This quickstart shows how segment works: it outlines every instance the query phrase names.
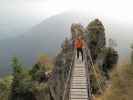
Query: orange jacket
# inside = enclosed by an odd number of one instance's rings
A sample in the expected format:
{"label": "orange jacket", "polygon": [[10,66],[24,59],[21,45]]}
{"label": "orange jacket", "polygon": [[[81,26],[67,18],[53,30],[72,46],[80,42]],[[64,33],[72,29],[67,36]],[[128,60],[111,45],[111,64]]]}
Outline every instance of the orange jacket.
{"label": "orange jacket", "polygon": [[75,48],[82,48],[83,46],[83,41],[79,39],[76,39],[75,42]]}

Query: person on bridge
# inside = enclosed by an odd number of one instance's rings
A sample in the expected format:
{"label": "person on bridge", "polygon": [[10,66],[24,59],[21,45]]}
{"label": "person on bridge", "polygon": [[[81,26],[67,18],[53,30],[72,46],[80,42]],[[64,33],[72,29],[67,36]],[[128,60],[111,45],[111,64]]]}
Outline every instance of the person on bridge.
{"label": "person on bridge", "polygon": [[84,42],[83,38],[81,37],[83,36],[78,36],[75,40],[75,47],[77,50],[77,57],[79,60],[79,53],[81,53],[82,59],[83,62],[83,57],[84,59],[83,54]]}

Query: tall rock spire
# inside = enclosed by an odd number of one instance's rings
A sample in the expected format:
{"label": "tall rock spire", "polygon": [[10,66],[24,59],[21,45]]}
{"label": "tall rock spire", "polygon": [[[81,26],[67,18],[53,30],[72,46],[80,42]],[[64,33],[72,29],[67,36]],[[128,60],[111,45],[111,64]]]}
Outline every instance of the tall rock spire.
{"label": "tall rock spire", "polygon": [[101,50],[101,49],[105,47],[106,43],[105,36],[105,30],[103,25],[99,19],[96,19],[94,20],[88,24],[88,26],[86,28],[87,36],[88,40],[87,38],[88,42],[88,45],[91,50],[91,55],[92,53],[93,60],[96,59],[96,58],[98,54]]}
{"label": "tall rock spire", "polygon": [[81,36],[83,36],[84,31],[84,27],[79,23],[73,23],[71,27],[71,31],[72,39],[73,39],[80,35]]}

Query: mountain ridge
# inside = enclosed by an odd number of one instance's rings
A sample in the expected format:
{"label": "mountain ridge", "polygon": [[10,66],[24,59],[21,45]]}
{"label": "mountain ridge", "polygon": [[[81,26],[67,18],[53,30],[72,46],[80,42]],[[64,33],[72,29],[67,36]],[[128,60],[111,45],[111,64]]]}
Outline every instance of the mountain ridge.
{"label": "mountain ridge", "polygon": [[[39,24],[38,24],[34,26],[29,30],[22,35],[17,37],[3,40],[0,40],[0,63],[2,67],[0,68],[2,73],[7,73],[11,71],[10,64],[11,58],[14,56],[20,57],[23,63],[24,61],[25,66],[30,66],[37,61],[37,56],[41,54],[46,53],[50,56],[54,57],[58,51],[64,38],[71,34],[70,33],[70,28],[72,23],[80,23],[84,25],[85,27],[89,22],[89,20],[94,19],[94,16],[89,16],[89,14],[80,13],[76,12],[65,12],[60,14],[59,14],[46,19]],[[112,24],[112,22],[105,20],[103,20],[103,23],[105,27],[106,31],[107,35],[108,33],[108,38],[112,37],[116,40],[118,40],[118,45],[120,45],[121,46],[117,49],[123,50],[120,52],[125,55],[127,55],[127,45],[131,45],[129,43],[129,41],[121,39],[121,36],[126,36],[123,34],[120,36],[117,35],[121,33],[127,32],[122,30],[120,26],[117,26],[116,22]],[[124,41],[124,43],[120,43],[123,41]],[[112,28],[113,26],[113,30]]]}

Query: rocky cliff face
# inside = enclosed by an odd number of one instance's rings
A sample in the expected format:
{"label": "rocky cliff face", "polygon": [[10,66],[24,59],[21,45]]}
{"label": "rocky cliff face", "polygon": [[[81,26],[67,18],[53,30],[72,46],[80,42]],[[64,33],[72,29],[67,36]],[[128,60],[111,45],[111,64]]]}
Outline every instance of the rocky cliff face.
{"label": "rocky cliff face", "polygon": [[74,56],[73,53],[73,49],[66,44],[68,43],[67,40],[65,40],[64,45],[64,47],[63,47],[61,52],[57,55],[54,66],[54,70],[53,71],[52,76],[49,81],[48,84],[50,88],[50,90],[53,100],[62,100],[62,98],[64,90],[64,86],[67,78],[71,63],[72,63],[72,57]]}
{"label": "rocky cliff face", "polygon": [[[74,51],[70,43],[70,40],[66,39],[65,40],[62,45],[62,48],[60,52],[56,57],[54,63],[54,67],[52,73],[48,74],[50,75],[48,77],[45,73],[45,70],[40,69],[39,66],[42,68],[42,66],[35,65],[32,71],[33,75],[34,73],[33,80],[34,80],[33,83],[34,83],[33,86],[34,88],[32,89],[34,96],[35,94],[36,100],[62,100],[63,92],[64,94],[64,89],[67,78],[71,63],[72,63],[72,59],[74,55],[73,56],[74,52],[73,54]],[[40,73],[38,78],[38,72]],[[35,74],[36,72],[37,74],[37,75]]]}
{"label": "rocky cliff face", "polygon": [[[72,35],[71,39],[65,39],[61,47],[63,47],[62,48],[59,54],[56,56],[54,64],[54,68],[47,82],[44,83],[48,85],[46,87],[47,93],[46,91],[42,91],[41,94],[41,96],[39,96],[37,100],[41,100],[42,99],[38,99],[42,96],[45,96],[45,99],[42,100],[62,100],[63,95],[64,91],[65,83],[68,76],[69,69],[73,59],[72,59],[74,55],[74,51],[73,46],[74,40],[76,36],[81,35],[86,39],[87,44],[90,49],[92,58],[93,58],[94,64],[98,64],[96,68],[98,71],[98,72],[100,79],[101,80],[104,76],[105,75],[101,73],[103,72],[107,74],[108,72],[107,70],[104,72],[103,68],[109,66],[113,66],[117,61],[117,56],[118,58],[117,52],[113,49],[110,50],[112,51],[109,51],[110,49],[107,48],[106,45],[105,30],[103,24],[97,19],[95,19],[95,20],[88,24],[88,25],[85,29],[82,25],[78,24],[72,24],[71,31],[71,35]],[[91,81],[92,87],[91,85],[92,91],[93,93],[97,93],[99,90],[96,80],[95,75],[94,77],[93,71],[91,76]],[[105,84],[105,80],[102,80],[102,84]],[[116,58],[115,61],[109,59],[113,59]]]}

